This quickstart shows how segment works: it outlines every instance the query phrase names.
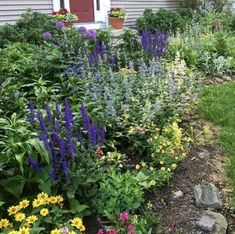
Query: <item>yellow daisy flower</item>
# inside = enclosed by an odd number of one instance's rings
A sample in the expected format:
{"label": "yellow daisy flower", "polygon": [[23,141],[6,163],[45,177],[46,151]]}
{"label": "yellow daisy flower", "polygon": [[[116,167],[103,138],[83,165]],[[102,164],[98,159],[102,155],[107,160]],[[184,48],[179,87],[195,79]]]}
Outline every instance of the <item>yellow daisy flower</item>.
{"label": "yellow daisy flower", "polygon": [[50,234],[61,234],[60,230],[59,229],[55,229],[51,231]]}
{"label": "yellow daisy flower", "polygon": [[32,216],[28,216],[26,219],[27,224],[32,224],[38,220],[38,217],[34,215],[30,215]]}
{"label": "yellow daisy flower", "polygon": [[177,166],[178,165],[174,163],[171,165],[174,170]]}
{"label": "yellow daisy flower", "polygon": [[23,227],[19,229],[18,234],[29,234],[30,232],[29,233],[29,228]]}
{"label": "yellow daisy flower", "polygon": [[71,221],[72,225],[71,223],[71,226],[78,228],[76,229],[80,229],[83,224],[81,219],[77,217],[75,219],[74,217]]}
{"label": "yellow daisy flower", "polygon": [[47,198],[48,198],[48,194],[43,192],[42,192],[38,194],[37,197],[38,200],[43,200]]}
{"label": "yellow daisy flower", "polygon": [[9,207],[7,211],[8,211],[8,213],[10,216],[16,214],[20,209],[20,207],[18,206],[13,206]]}
{"label": "yellow daisy flower", "polygon": [[36,199],[35,199],[32,204],[33,204],[33,207],[36,208],[40,206],[41,204],[42,206],[42,200]]}
{"label": "yellow daisy flower", "polygon": [[10,223],[8,219],[1,219],[0,222],[0,228],[8,228],[10,225]]}
{"label": "yellow daisy flower", "polygon": [[19,213],[21,212],[15,214],[15,220],[18,222],[22,222],[25,218],[26,217],[24,213]]}
{"label": "yellow daisy flower", "polygon": [[27,208],[29,206],[30,202],[29,200],[25,199],[23,200],[19,203],[19,207],[22,209]]}
{"label": "yellow daisy flower", "polygon": [[68,234],[75,234],[77,233],[73,231],[69,231]]}
{"label": "yellow daisy flower", "polygon": [[164,161],[160,161],[160,165],[163,165],[164,163]]}
{"label": "yellow daisy flower", "polygon": [[152,171],[155,169],[152,167],[149,168],[151,172]]}
{"label": "yellow daisy flower", "polygon": [[161,167],[161,170],[164,171],[165,171],[165,167]]}
{"label": "yellow daisy flower", "polygon": [[18,234],[18,231],[13,231],[15,230],[8,232],[8,234]]}
{"label": "yellow daisy flower", "polygon": [[40,215],[45,216],[47,216],[49,214],[49,210],[46,208],[44,208],[40,210]]}
{"label": "yellow daisy flower", "polygon": [[58,203],[62,203],[64,200],[62,196],[58,195],[57,197],[56,195],[57,201]]}
{"label": "yellow daisy flower", "polygon": [[57,197],[55,196],[51,196],[49,199],[50,203],[54,204],[58,203]]}
{"label": "yellow daisy flower", "polygon": [[82,232],[85,231],[85,226],[83,225],[81,225],[79,230]]}
{"label": "yellow daisy flower", "polygon": [[150,183],[151,187],[152,186],[156,185],[156,181],[155,180],[151,180]]}
{"label": "yellow daisy flower", "polygon": [[140,169],[140,165],[137,164],[135,167],[137,170]]}

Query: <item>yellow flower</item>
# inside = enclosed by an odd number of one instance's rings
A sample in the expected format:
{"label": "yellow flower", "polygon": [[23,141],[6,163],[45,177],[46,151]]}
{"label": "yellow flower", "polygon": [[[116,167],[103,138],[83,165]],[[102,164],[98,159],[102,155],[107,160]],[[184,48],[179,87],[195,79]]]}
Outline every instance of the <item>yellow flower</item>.
{"label": "yellow flower", "polygon": [[85,226],[83,225],[80,226],[80,230],[81,232],[85,231]]}
{"label": "yellow flower", "polygon": [[17,213],[20,209],[20,207],[18,206],[12,206],[8,208],[8,213],[9,215],[13,215]]}
{"label": "yellow flower", "polygon": [[19,229],[18,234],[29,234],[29,228],[23,227]]}
{"label": "yellow flower", "polygon": [[160,161],[160,165],[163,165],[164,163],[164,161]]}
{"label": "yellow flower", "polygon": [[10,223],[8,219],[1,219],[0,222],[0,228],[8,228],[10,225]]}
{"label": "yellow flower", "polygon": [[29,200],[25,199],[23,200],[19,203],[19,207],[22,209],[27,208],[29,206],[30,202]]}
{"label": "yellow flower", "polygon": [[24,213],[16,213],[15,216],[15,220],[18,222],[22,222],[25,218],[26,217]]}
{"label": "yellow flower", "polygon": [[38,217],[34,215],[30,215],[32,216],[28,216],[26,219],[27,224],[32,224],[38,220]]}
{"label": "yellow flower", "polygon": [[169,168],[166,169],[170,172],[172,170]]}
{"label": "yellow flower", "polygon": [[54,204],[58,203],[58,200],[56,196],[51,196],[49,199],[50,203]]}
{"label": "yellow flower", "polygon": [[171,165],[174,170],[177,166],[178,165],[174,163]]}
{"label": "yellow flower", "polygon": [[62,203],[64,200],[62,196],[58,195],[57,197],[56,195],[57,201],[58,203]]}
{"label": "yellow flower", "polygon": [[33,207],[36,208],[40,206],[40,204],[41,206],[43,202],[41,201],[43,200],[35,199],[32,204],[33,204]]}
{"label": "yellow flower", "polygon": [[44,208],[40,210],[40,215],[45,216],[47,216],[49,214],[49,210],[46,208]]}
{"label": "yellow flower", "polygon": [[165,171],[165,167],[161,167],[161,170],[164,171]]}
{"label": "yellow flower", "polygon": [[79,218],[76,217],[72,219],[71,222],[72,223],[71,226],[76,227],[78,229],[80,229],[83,225],[82,220]]}
{"label": "yellow flower", "polygon": [[146,166],[146,163],[145,162],[141,162],[141,166],[144,167]]}
{"label": "yellow flower", "polygon": [[18,231],[13,231],[15,230],[8,232],[8,234],[18,234]]}
{"label": "yellow flower", "polygon": [[38,200],[43,200],[47,198],[48,198],[48,194],[43,192],[42,192],[38,194],[37,197]]}
{"label": "yellow flower", "polygon": [[77,233],[73,231],[69,231],[68,234],[75,234]]}
{"label": "yellow flower", "polygon": [[152,167],[150,167],[150,171],[153,171],[155,169]]}
{"label": "yellow flower", "polygon": [[50,234],[61,234],[60,230],[59,229],[55,229],[51,231]]}
{"label": "yellow flower", "polygon": [[140,169],[140,165],[138,163],[135,167],[137,170]]}
{"label": "yellow flower", "polygon": [[155,180],[151,180],[150,183],[151,186],[157,185],[156,184]]}

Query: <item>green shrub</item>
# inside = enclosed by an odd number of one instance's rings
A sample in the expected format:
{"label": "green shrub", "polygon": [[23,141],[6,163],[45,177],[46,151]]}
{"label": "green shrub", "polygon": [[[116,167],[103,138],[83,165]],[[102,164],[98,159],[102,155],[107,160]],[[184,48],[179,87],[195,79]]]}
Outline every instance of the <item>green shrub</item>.
{"label": "green shrub", "polygon": [[175,33],[177,30],[182,28],[183,23],[183,19],[180,14],[175,11],[163,9],[161,9],[155,13],[150,9],[145,9],[143,16],[137,19],[137,27],[138,31],[142,32],[143,31],[150,31],[154,33],[159,29],[162,31]]}
{"label": "green shrub", "polygon": [[140,207],[143,200],[143,192],[141,188],[137,183],[135,178],[130,172],[122,173],[118,173],[112,172],[108,177],[104,178],[104,180],[100,183],[100,187],[98,191],[97,196],[94,200],[93,205],[97,210],[100,215],[108,217],[111,220],[116,220],[121,212],[126,211],[132,211]]}
{"label": "green shrub", "polygon": [[26,13],[22,14],[22,16],[20,20],[14,25],[4,25],[0,27],[0,48],[2,48],[7,45],[6,44],[10,43],[19,42],[25,42],[35,44],[41,44],[43,43],[43,39],[42,34],[47,31],[51,32],[52,33],[56,31],[56,27],[55,26],[56,22],[54,18],[51,16],[41,13],[37,12],[33,12],[29,9]]}

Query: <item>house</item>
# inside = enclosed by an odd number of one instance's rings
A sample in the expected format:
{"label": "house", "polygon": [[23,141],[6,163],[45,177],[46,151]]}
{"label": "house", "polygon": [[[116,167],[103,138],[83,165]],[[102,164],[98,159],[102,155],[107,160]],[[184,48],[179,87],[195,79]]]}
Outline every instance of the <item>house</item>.
{"label": "house", "polygon": [[179,0],[10,0],[0,0],[0,24],[9,23],[14,23],[18,18],[19,20],[21,14],[29,8],[33,10],[48,14],[51,14],[52,10],[57,11],[61,8],[64,7],[73,13],[77,14],[79,16],[79,20],[78,25],[84,25],[88,28],[94,28],[92,29],[107,27],[107,11],[112,7],[120,7],[124,8],[127,12],[127,18],[125,22],[125,26],[134,26],[136,20],[141,14],[145,8],[152,8],[153,10],[157,10],[161,8],[165,8],[174,9],[178,7],[180,2]]}

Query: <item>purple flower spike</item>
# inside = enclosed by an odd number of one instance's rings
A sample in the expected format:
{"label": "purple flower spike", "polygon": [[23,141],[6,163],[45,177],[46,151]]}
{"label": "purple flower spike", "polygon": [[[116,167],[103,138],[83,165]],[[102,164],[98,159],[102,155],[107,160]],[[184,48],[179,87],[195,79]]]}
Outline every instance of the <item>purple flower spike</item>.
{"label": "purple flower spike", "polygon": [[47,32],[43,33],[43,36],[44,40],[48,40],[52,39],[52,36],[50,32]]}
{"label": "purple flower spike", "polygon": [[87,30],[86,34],[86,38],[90,40],[95,40],[96,36],[96,31],[91,29],[89,30]]}
{"label": "purple flower spike", "polygon": [[40,126],[40,127],[42,134],[47,136],[48,135],[46,127],[46,124],[42,114],[40,111],[38,111],[37,116]]}
{"label": "purple flower spike", "polygon": [[78,32],[82,33],[86,33],[87,31],[86,27],[82,26],[78,28]]}
{"label": "purple flower spike", "polygon": [[54,119],[50,108],[48,103],[46,103],[45,108],[47,113],[47,117],[51,126],[51,129],[53,127],[54,123]]}
{"label": "purple flower spike", "polygon": [[56,177],[55,172],[53,168],[51,168],[50,173],[50,175],[51,181],[55,181]]}
{"label": "purple flower spike", "polygon": [[30,156],[27,158],[27,160],[32,168],[36,170],[38,172],[42,173],[42,170],[36,161]]}
{"label": "purple flower spike", "polygon": [[105,141],[105,130],[102,126],[99,130],[100,137],[100,141],[101,145],[103,145]]}
{"label": "purple flower spike", "polygon": [[57,21],[56,24],[56,29],[59,30],[63,29],[65,26],[64,22],[60,21]]}

